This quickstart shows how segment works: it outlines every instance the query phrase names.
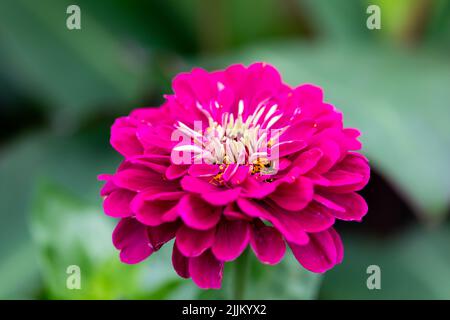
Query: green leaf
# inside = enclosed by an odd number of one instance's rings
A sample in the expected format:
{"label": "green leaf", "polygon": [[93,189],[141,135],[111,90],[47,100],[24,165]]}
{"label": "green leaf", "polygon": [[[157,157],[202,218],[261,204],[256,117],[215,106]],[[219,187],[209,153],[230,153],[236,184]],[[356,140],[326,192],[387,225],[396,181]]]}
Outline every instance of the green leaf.
{"label": "green leaf", "polygon": [[[187,286],[173,271],[170,260],[171,244],[167,245],[164,250],[149,258],[146,262],[135,265],[129,265],[121,263],[118,257],[118,252],[111,243],[111,235],[114,225],[114,221],[104,216],[101,208],[83,203],[62,190],[59,186],[43,183],[39,189],[33,207],[32,224],[31,224],[34,243],[39,252],[41,269],[48,298],[65,299],[162,299],[188,297],[196,293]],[[66,283],[68,277],[67,268],[72,265],[79,266],[81,273],[81,286],[80,290],[67,288]]]}
{"label": "green leaf", "polygon": [[66,26],[67,15],[66,10],[71,1],[45,1],[20,0],[18,1],[1,1],[0,6],[0,47],[6,62],[2,64],[3,70],[26,92],[40,99],[58,113],[55,117],[65,115],[66,127],[68,121],[99,109],[110,112],[112,104],[116,108],[121,104],[129,103],[141,93],[146,74],[147,60],[137,59],[123,40],[108,31],[92,17],[88,10],[81,10],[81,30],[68,30]]}
{"label": "green leaf", "polygon": [[[450,240],[450,229],[448,225],[435,230],[431,230],[415,227],[404,234],[395,238],[381,239],[359,235],[344,235],[345,248],[346,256],[343,263],[327,273],[324,278],[320,293],[320,298],[327,299],[450,299],[450,254],[448,248],[448,244]],[[367,278],[371,275],[366,273],[367,267],[371,265],[378,265],[381,270],[381,290],[369,290],[366,284]]]}
{"label": "green leaf", "polygon": [[450,101],[450,64],[446,58],[434,52],[423,52],[409,53],[379,46],[356,46],[352,47],[333,45],[307,47],[292,43],[276,43],[263,47],[250,47],[236,54],[207,65],[217,67],[224,67],[235,61],[246,63],[257,61],[265,61],[274,65],[278,68],[288,84],[296,86],[302,83],[313,83],[324,88],[325,100],[333,104],[344,113],[345,126],[359,128],[362,133],[363,150],[369,157],[373,166],[400,191],[421,216],[434,220],[443,218],[447,211],[450,195],[450,173],[447,166],[450,161],[450,128],[447,123],[450,118],[450,109],[445,101]]}

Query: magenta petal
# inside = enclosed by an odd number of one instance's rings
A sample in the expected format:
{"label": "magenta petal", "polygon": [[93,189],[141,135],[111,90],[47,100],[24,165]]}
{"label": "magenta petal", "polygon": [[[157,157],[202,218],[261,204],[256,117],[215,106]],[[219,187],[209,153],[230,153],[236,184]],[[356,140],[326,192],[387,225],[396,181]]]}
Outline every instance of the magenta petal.
{"label": "magenta petal", "polygon": [[130,204],[136,194],[136,193],[128,190],[122,189],[118,189],[111,192],[106,198],[103,203],[103,207],[106,214],[112,217],[118,218],[119,217],[126,217],[132,215],[132,211],[130,207]]}
{"label": "magenta petal", "polygon": [[322,156],[318,162],[314,169],[315,172],[322,173],[328,171],[339,159],[341,155],[340,150],[338,144],[330,140],[323,140],[318,143],[315,146],[322,152]]}
{"label": "magenta petal", "polygon": [[331,211],[325,207],[317,203],[312,202],[304,209],[298,212],[298,220],[299,224],[304,231],[309,232],[319,232],[327,229],[333,225],[335,221],[335,218]]}
{"label": "magenta petal", "polygon": [[275,202],[282,208],[291,211],[297,211],[302,209],[306,207],[313,197],[313,184],[308,178],[300,177],[292,183],[283,183],[278,186],[275,192],[268,197]]}
{"label": "magenta petal", "polygon": [[303,174],[308,172],[315,167],[322,156],[323,154],[321,150],[317,148],[313,148],[300,154],[294,161],[292,165],[298,168],[300,174]]}
{"label": "magenta petal", "polygon": [[313,233],[309,234],[310,240],[307,245],[298,245],[290,243],[289,244],[295,257],[303,267],[310,271],[317,273],[322,273],[330,269],[339,262],[341,251],[340,253],[340,248],[337,248],[334,236],[331,235],[330,231],[326,230],[318,233]]}
{"label": "magenta petal", "polygon": [[[326,187],[348,187],[353,185],[357,185],[363,181],[364,177],[361,175],[354,173],[341,170],[335,170],[322,174],[326,181],[323,185]],[[343,189],[346,190],[348,189]],[[353,190],[348,190],[351,191]]]}
{"label": "magenta petal", "polygon": [[252,201],[243,198],[239,198],[237,202],[243,212],[250,216],[263,219],[271,222],[278,231],[281,232],[288,241],[302,245],[307,243],[309,239],[308,236],[302,227],[301,221],[296,212],[287,212],[279,207],[275,203],[268,206],[260,202]]}
{"label": "magenta petal", "polygon": [[250,169],[249,166],[236,164],[229,164],[223,173],[222,178],[225,182],[227,182],[232,185],[238,185],[242,183],[247,178]]}
{"label": "magenta petal", "polygon": [[237,187],[239,188],[227,189],[223,190],[225,191],[217,191],[202,193],[201,196],[204,200],[211,204],[215,206],[223,206],[235,201],[239,196],[241,192],[241,188]]}
{"label": "magenta petal", "polygon": [[193,281],[201,288],[206,289],[218,289],[221,287],[221,283],[223,275],[223,262],[219,261],[215,257],[210,251],[207,251],[200,256],[189,259],[189,272],[191,276]]}
{"label": "magenta petal", "polygon": [[353,192],[351,193],[340,194],[334,193],[326,193],[322,192],[321,196],[336,204],[340,207],[345,211],[331,210],[335,217],[342,220],[351,221],[361,221],[368,211],[368,207],[363,197],[358,194]]}
{"label": "magenta petal", "polygon": [[329,231],[331,236],[332,236],[336,249],[336,264],[340,264],[343,260],[344,254],[344,247],[341,239],[339,235],[335,230],[334,228],[330,228]]}
{"label": "magenta petal", "polygon": [[111,132],[111,137],[110,142],[113,147],[120,153],[125,157],[137,155],[142,154],[143,148],[136,135],[136,128],[126,127],[118,128],[113,125]]}
{"label": "magenta petal", "polygon": [[164,193],[156,194],[151,197],[146,197],[146,193],[140,193],[133,201],[131,205],[133,212],[135,212],[137,220],[149,226],[157,226],[165,222],[175,221],[178,216],[177,206],[178,204],[178,198],[184,194],[180,192],[176,192],[172,193]]}
{"label": "magenta petal", "polygon": [[[327,190],[341,193],[361,190],[368,182],[370,177],[370,168],[367,159],[361,155],[357,154],[350,153],[340,162],[333,167],[331,172],[325,174],[325,177],[331,180],[336,179],[336,171],[341,178],[339,181],[342,181],[342,177],[344,177],[344,173],[348,178],[352,177],[353,177],[353,181],[349,181],[348,179],[344,185],[332,186],[337,184],[333,183]],[[333,175],[330,177],[327,175]]]}
{"label": "magenta petal", "polygon": [[287,241],[301,245],[308,243],[309,239],[308,234],[304,231],[302,221],[296,212],[292,212],[286,211],[278,207],[272,206],[269,210],[270,217],[267,220],[271,222],[277,230],[281,232],[284,237]]}
{"label": "magenta petal", "polygon": [[190,278],[189,269],[189,258],[186,257],[182,255],[177,247],[177,244],[175,240],[173,247],[172,256],[172,264],[174,268],[174,269],[179,276],[183,278]]}
{"label": "magenta petal", "polygon": [[249,226],[246,221],[221,219],[223,220],[218,224],[214,243],[212,247],[212,251],[216,258],[222,261],[230,261],[236,259],[244,250],[247,246],[249,239]]}
{"label": "magenta petal", "polygon": [[189,175],[193,176],[194,177],[208,177],[213,176],[219,173],[219,167],[218,165],[206,164],[195,164],[191,165],[188,171]]}
{"label": "magenta petal", "polygon": [[224,216],[231,220],[251,220],[251,218],[242,213],[242,212],[236,203],[229,203],[225,208],[223,212]]}
{"label": "magenta petal", "polygon": [[262,199],[264,198],[275,191],[277,186],[275,183],[268,183],[259,181],[255,178],[253,176],[249,176],[245,181],[242,186],[243,188],[242,195],[249,198]]}
{"label": "magenta petal", "polygon": [[149,243],[146,227],[133,218],[125,218],[119,222],[114,230],[112,237],[113,243],[116,248],[120,250],[120,258],[122,262],[129,264],[139,263],[154,252]]}
{"label": "magenta petal", "polygon": [[186,224],[192,228],[200,230],[206,230],[211,228],[215,226],[218,222],[220,218],[221,213],[220,208],[215,207],[210,205],[198,197],[191,194],[184,196],[180,201],[178,205],[178,212],[181,217]]}
{"label": "magenta petal", "polygon": [[278,159],[282,157],[288,156],[299,151],[303,149],[307,146],[306,142],[302,140],[293,140],[291,141],[284,141],[279,143],[275,145],[271,148],[271,155],[268,159]]}
{"label": "magenta petal", "polygon": [[195,193],[208,192],[212,192],[220,190],[207,181],[209,180],[207,180],[187,175],[182,178],[180,182],[183,189],[183,190]]}
{"label": "magenta petal", "polygon": [[255,223],[251,229],[250,236],[250,243],[252,248],[259,260],[263,263],[273,265],[279,263],[282,259],[286,250],[286,246],[284,240],[282,236],[275,228],[265,225],[259,221],[259,223]]}
{"label": "magenta petal", "polygon": [[141,191],[155,184],[155,181],[161,181],[162,176],[153,171],[149,169],[135,169],[126,169],[118,172],[114,177],[114,183],[118,186],[127,189],[135,191]]}
{"label": "magenta petal", "polygon": [[240,198],[236,201],[240,209],[247,215],[251,217],[266,219],[268,219],[270,216],[269,212],[259,203],[255,201],[246,199],[244,198]]}
{"label": "magenta petal", "polygon": [[178,248],[183,255],[187,257],[193,257],[198,256],[211,247],[214,242],[216,229],[214,228],[207,230],[198,230],[192,229],[186,226],[181,226],[178,230],[176,234],[176,239]]}
{"label": "magenta petal", "polygon": [[185,165],[179,165],[171,164],[167,169],[165,172],[165,175],[167,179],[172,180],[177,179],[185,175],[188,171],[189,166]]}
{"label": "magenta petal", "polygon": [[150,243],[152,247],[155,251],[159,250],[164,244],[174,238],[177,231],[179,227],[179,222],[171,222],[169,223],[165,223],[160,225],[156,227],[147,227],[148,236]]}

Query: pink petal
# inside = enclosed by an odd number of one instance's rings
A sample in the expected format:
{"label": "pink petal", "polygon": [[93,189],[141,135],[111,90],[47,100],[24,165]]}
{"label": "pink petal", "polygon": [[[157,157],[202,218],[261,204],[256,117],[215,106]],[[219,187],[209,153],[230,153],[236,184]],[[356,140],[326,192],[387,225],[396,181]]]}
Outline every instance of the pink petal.
{"label": "pink petal", "polygon": [[331,140],[322,140],[314,145],[322,152],[322,156],[319,160],[317,164],[314,168],[314,172],[320,173],[327,172],[339,159],[341,155],[339,145]]}
{"label": "pink petal", "polygon": [[187,165],[179,165],[171,164],[167,169],[165,172],[165,174],[166,178],[170,180],[177,179],[185,175],[188,171],[189,166]]}
{"label": "pink petal", "polygon": [[229,164],[225,170],[222,176],[222,179],[230,185],[239,185],[244,182],[249,174],[250,168],[249,166],[236,164]]}
{"label": "pink petal", "polygon": [[130,204],[134,197],[135,197],[136,193],[125,189],[118,189],[111,192],[106,198],[103,203],[103,207],[106,214],[112,217],[118,218],[119,217],[124,217],[131,216],[132,212]]}
{"label": "pink petal", "polygon": [[303,120],[295,123],[288,127],[286,131],[281,135],[280,139],[281,141],[298,140],[302,140],[309,139],[317,130],[315,123],[315,121],[311,120]]}
{"label": "pink petal", "polygon": [[198,230],[192,229],[186,226],[181,226],[178,230],[176,234],[176,239],[178,248],[183,255],[187,257],[193,257],[198,256],[211,247],[214,242],[216,229],[214,228],[207,230]]}
{"label": "pink petal", "polygon": [[218,260],[225,261],[230,261],[236,259],[244,250],[247,246],[249,239],[249,226],[247,222],[243,221],[222,219],[222,221],[218,224],[214,243],[212,247],[212,251]]}
{"label": "pink petal", "polygon": [[240,198],[237,202],[241,210],[246,214],[252,217],[260,218],[268,221],[272,223],[276,229],[282,233],[286,240],[302,245],[307,243],[309,238],[305,231],[302,229],[302,225],[300,220],[295,212],[287,212],[279,207],[275,204],[268,205],[263,203]]}
{"label": "pink petal", "polygon": [[353,192],[349,193],[342,194],[334,193],[326,193],[321,190],[321,196],[334,203],[345,210],[344,211],[332,210],[331,211],[334,216],[339,219],[349,221],[361,221],[368,211],[368,207],[363,197],[358,194]]}
{"label": "pink petal", "polygon": [[164,244],[174,238],[177,231],[179,227],[179,222],[172,222],[170,223],[165,223],[160,225],[156,227],[148,227],[147,229],[149,241],[152,247],[155,251],[159,250]]}
{"label": "pink petal", "polygon": [[189,259],[189,272],[193,280],[200,288],[205,289],[218,289],[221,287],[221,283],[223,275],[223,262],[219,261],[215,257],[210,251],[207,251],[200,256]]}
{"label": "pink petal", "polygon": [[125,263],[130,264],[139,263],[154,252],[149,243],[146,227],[133,218],[126,218],[120,220],[113,232],[112,238],[114,246],[120,251],[120,260]]}
{"label": "pink petal", "polygon": [[195,193],[208,192],[218,191],[219,189],[207,181],[209,180],[207,180],[187,175],[181,179],[180,183],[183,190]]}
{"label": "pink petal", "polygon": [[[334,171],[351,175],[359,176],[361,179],[356,179],[351,183],[347,182],[347,184],[343,186],[331,187],[326,188],[330,191],[342,193],[344,192],[357,191],[361,190],[368,182],[370,177],[370,168],[367,160],[364,156],[354,153],[348,153],[344,159],[334,166],[329,174],[332,174]],[[329,178],[328,176],[325,177]]]}
{"label": "pink petal", "polygon": [[192,228],[200,230],[206,230],[211,228],[215,226],[218,222],[220,218],[221,214],[221,209],[210,205],[197,196],[190,194],[184,196],[180,201],[178,207],[178,212],[181,217],[186,224]]}
{"label": "pink petal", "polygon": [[219,167],[218,165],[206,164],[194,164],[192,165],[191,165],[188,171],[189,175],[193,176],[194,177],[205,177],[214,176],[218,174],[219,172]]}
{"label": "pink petal", "polygon": [[259,260],[263,263],[272,265],[276,264],[281,261],[284,255],[286,248],[286,246],[282,236],[275,228],[268,226],[264,225],[261,221],[256,222],[251,229],[250,236],[250,243],[252,248]]}
{"label": "pink petal", "polygon": [[332,236],[336,249],[336,264],[338,264],[342,263],[344,255],[344,247],[341,239],[339,235],[335,230],[334,228],[330,228],[329,231],[331,236]]}
{"label": "pink petal", "polygon": [[249,200],[244,198],[240,198],[236,201],[239,207],[244,213],[250,217],[266,219],[268,219],[270,216],[269,212],[264,208],[262,204],[257,202],[258,201]]}
{"label": "pink petal", "polygon": [[340,213],[345,212],[345,208],[337,204],[321,195],[317,193],[316,193],[313,198],[316,201],[326,207],[332,210],[342,212]]}
{"label": "pink petal", "polygon": [[190,278],[189,269],[189,258],[186,257],[182,255],[177,247],[177,244],[175,240],[173,247],[172,256],[172,264],[174,268],[174,269],[179,276],[183,278]]}
{"label": "pink petal", "polygon": [[313,233],[309,234],[310,240],[307,244],[302,246],[290,243],[289,244],[295,257],[303,267],[310,271],[317,273],[322,273],[330,269],[339,262],[341,251],[340,253],[341,248],[338,248],[339,244],[335,242],[335,238],[331,235],[330,231],[326,230],[318,233]]}
{"label": "pink petal", "polygon": [[327,229],[333,225],[335,221],[335,219],[330,210],[316,202],[312,202],[304,209],[298,212],[298,220],[299,224],[304,231],[309,232],[319,232]]}
{"label": "pink petal", "polygon": [[143,153],[143,148],[136,135],[136,128],[128,127],[118,127],[114,124],[111,131],[111,135],[110,142],[113,147],[121,154],[126,157],[130,156],[139,155]]}
{"label": "pink petal", "polygon": [[321,150],[317,148],[313,148],[300,154],[294,161],[292,165],[298,168],[300,174],[304,174],[308,172],[315,167],[322,156],[323,154]]}
{"label": "pink petal", "polygon": [[234,188],[232,189],[224,189],[224,191],[217,191],[202,193],[201,196],[204,200],[211,204],[215,206],[223,206],[229,203],[233,202],[238,198],[241,191],[241,188]]}
{"label": "pink petal", "polygon": [[229,203],[225,208],[223,212],[224,216],[231,220],[235,219],[236,220],[251,220],[251,218],[242,213],[242,212],[239,208],[236,203]]}
{"label": "pink petal", "polygon": [[262,199],[264,198],[276,190],[277,185],[274,183],[268,183],[260,181],[259,181],[253,176],[249,176],[245,181],[241,188],[243,188],[242,195],[249,198]]}
{"label": "pink petal", "polygon": [[307,146],[306,142],[302,140],[293,140],[289,141],[283,141],[273,146],[270,151],[270,155],[269,159],[280,159],[280,158],[288,156],[299,151],[303,149]]}
{"label": "pink petal", "polygon": [[296,212],[290,212],[283,209],[275,205],[271,205],[270,209],[268,210],[269,214],[268,221],[270,221],[277,230],[280,231],[287,241],[301,245],[306,244],[309,240],[307,233],[303,229],[304,225],[300,218]]}
{"label": "pink petal", "polygon": [[178,216],[177,206],[178,204],[178,199],[185,193],[179,192],[175,192],[171,193],[167,193],[153,194],[149,195],[145,193],[141,193],[137,196],[136,196],[131,205],[133,212],[135,212],[137,220],[148,226],[157,226],[165,222],[175,221]]}
{"label": "pink petal", "polygon": [[270,195],[269,198],[276,202],[280,207],[290,211],[297,211],[305,208],[312,199],[314,194],[313,185],[309,179],[304,177],[299,177],[292,183],[283,183],[278,186],[275,192]]}
{"label": "pink petal", "polygon": [[114,183],[118,186],[127,189],[139,192],[155,184],[155,181],[161,181],[162,176],[159,174],[149,169],[142,169],[126,169],[118,172],[114,177]]}

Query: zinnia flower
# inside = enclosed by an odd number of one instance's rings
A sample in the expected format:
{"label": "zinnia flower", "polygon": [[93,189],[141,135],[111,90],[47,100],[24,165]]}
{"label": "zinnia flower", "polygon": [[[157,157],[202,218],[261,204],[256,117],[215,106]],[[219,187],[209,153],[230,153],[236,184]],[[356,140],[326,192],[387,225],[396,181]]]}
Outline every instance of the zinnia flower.
{"label": "zinnia flower", "polygon": [[318,86],[306,84],[293,88],[283,83],[277,69],[264,63],[256,63],[249,66],[233,65],[224,70],[211,72],[196,68],[192,72],[179,74],[173,81],[173,95],[166,95],[162,107],[137,109],[128,116],[116,120],[111,129],[111,145],[125,158],[113,175],[100,175],[99,179],[106,181],[100,193],[104,198],[104,210],[107,215],[120,219],[113,233],[113,244],[120,252],[120,259],[125,263],[138,263],[157,251],[167,242],[174,238],[172,261],[174,269],[181,277],[190,278],[201,288],[220,288],[224,263],[236,259],[249,245],[261,263],[275,265],[283,259],[287,244],[300,264],[312,272],[323,273],[343,260],[343,243],[333,227],[336,219],[359,222],[368,210],[363,198],[357,194],[368,182],[370,171],[367,159],[355,151],[361,149],[358,130],[343,127],[342,114],[331,105],[323,101],[323,92]]}

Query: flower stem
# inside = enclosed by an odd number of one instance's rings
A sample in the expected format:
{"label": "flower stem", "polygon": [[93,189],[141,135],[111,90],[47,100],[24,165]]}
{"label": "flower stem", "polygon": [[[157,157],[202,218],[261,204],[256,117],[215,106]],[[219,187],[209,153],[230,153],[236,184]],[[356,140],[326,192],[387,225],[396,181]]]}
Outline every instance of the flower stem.
{"label": "flower stem", "polygon": [[247,276],[249,271],[249,253],[247,248],[237,260],[235,264],[234,291],[234,299],[238,300],[242,300],[244,299]]}

